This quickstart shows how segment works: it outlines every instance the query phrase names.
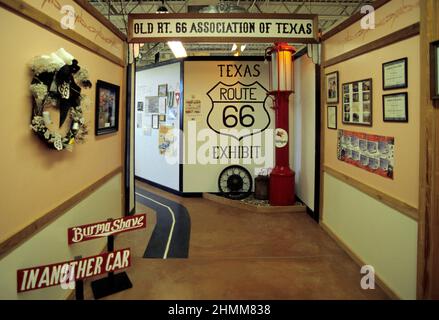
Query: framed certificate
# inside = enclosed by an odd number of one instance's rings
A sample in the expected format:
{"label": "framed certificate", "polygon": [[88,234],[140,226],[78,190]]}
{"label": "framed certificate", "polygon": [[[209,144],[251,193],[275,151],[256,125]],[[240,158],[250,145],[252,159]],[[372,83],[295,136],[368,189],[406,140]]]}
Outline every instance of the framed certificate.
{"label": "framed certificate", "polygon": [[385,63],[382,65],[383,73],[383,90],[388,90],[399,89],[408,87],[408,59],[406,58],[396,60]]}
{"label": "framed certificate", "polygon": [[400,93],[385,95],[383,95],[383,121],[388,122],[408,122],[408,92]]}
{"label": "framed certificate", "polygon": [[431,98],[434,100],[439,100],[439,61],[438,63],[439,57],[439,41],[438,41],[431,43],[430,50],[430,65],[431,71],[430,69],[431,94]]}
{"label": "framed certificate", "polygon": [[337,129],[337,106],[328,106],[327,109],[327,125],[328,129]]}

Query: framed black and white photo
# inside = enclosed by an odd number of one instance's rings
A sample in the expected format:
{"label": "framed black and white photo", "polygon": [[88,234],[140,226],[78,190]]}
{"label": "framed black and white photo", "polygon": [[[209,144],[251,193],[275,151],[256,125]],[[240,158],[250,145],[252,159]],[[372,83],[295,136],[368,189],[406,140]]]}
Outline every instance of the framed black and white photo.
{"label": "framed black and white photo", "polygon": [[439,41],[438,41],[431,43],[430,50],[430,68],[431,68],[430,72],[431,94],[431,98],[434,100],[439,100],[439,46]]}
{"label": "framed black and white photo", "polygon": [[144,109],[144,105],[142,101],[138,101],[137,104],[137,111],[143,111]]}
{"label": "framed black and white photo", "polygon": [[342,123],[345,124],[369,126],[372,126],[372,96],[373,98],[372,89],[372,79],[361,80],[342,84],[342,90],[343,94],[342,101]]}
{"label": "framed black and white photo", "polygon": [[159,129],[159,115],[157,114],[153,114],[151,120],[152,118],[152,129]]}
{"label": "framed black and white photo", "polygon": [[383,121],[388,122],[408,122],[408,95],[407,91],[402,93],[397,93],[393,94],[383,95]]}
{"label": "framed black and white photo", "polygon": [[383,86],[383,90],[390,90],[406,88],[408,87],[408,60],[409,59],[405,58],[400,59],[384,63],[382,66]]}
{"label": "framed black and white photo", "polygon": [[99,80],[98,79],[96,87],[96,98],[95,103],[96,103],[95,126],[95,135],[101,135],[119,131],[118,130],[119,114],[119,101],[120,87],[116,85]]}
{"label": "framed black and white photo", "polygon": [[337,106],[328,106],[327,109],[327,128],[330,129],[337,129]]}
{"label": "framed black and white photo", "polygon": [[332,73],[330,73],[326,75],[326,101],[328,104],[331,103],[338,103],[339,101],[339,82],[338,71]]}

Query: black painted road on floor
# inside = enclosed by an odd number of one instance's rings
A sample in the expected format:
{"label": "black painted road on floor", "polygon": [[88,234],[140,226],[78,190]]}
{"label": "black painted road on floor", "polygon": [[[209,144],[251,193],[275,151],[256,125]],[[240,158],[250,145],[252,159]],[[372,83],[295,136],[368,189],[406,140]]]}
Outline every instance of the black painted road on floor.
{"label": "black painted road on floor", "polygon": [[136,188],[136,201],[156,211],[157,218],[157,222],[144,254],[144,258],[157,258],[161,259],[174,258],[188,258],[191,223],[188,211],[183,205],[162,197],[140,188]]}

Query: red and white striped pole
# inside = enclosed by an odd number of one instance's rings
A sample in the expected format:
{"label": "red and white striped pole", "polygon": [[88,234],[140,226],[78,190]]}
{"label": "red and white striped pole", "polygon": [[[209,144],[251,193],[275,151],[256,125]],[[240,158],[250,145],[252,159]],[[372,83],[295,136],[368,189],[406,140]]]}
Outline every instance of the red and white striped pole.
{"label": "red and white striped pole", "polygon": [[267,54],[271,56],[270,71],[270,95],[274,96],[275,102],[275,167],[270,174],[269,195],[269,199],[270,205],[279,206],[293,205],[295,202],[295,190],[294,186],[295,178],[295,174],[289,165],[289,96],[294,92],[293,83],[293,54],[297,51],[286,43],[275,43],[274,46],[268,49]]}

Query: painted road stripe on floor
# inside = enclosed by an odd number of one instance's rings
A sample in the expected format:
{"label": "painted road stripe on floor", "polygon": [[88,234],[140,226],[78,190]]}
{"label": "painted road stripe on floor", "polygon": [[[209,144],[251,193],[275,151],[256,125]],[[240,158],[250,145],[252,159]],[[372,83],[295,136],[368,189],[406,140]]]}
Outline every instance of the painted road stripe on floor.
{"label": "painted road stripe on floor", "polygon": [[163,259],[172,258],[187,258],[189,250],[190,228],[190,217],[186,208],[180,204],[140,188],[136,188],[136,200],[141,203],[155,210],[157,215],[157,222],[150,240],[144,254],[144,258],[159,258]]}
{"label": "painted road stripe on floor", "polygon": [[163,257],[163,259],[166,259],[168,254],[170,242],[171,242],[173,232],[175,224],[175,215],[171,208],[161,203],[143,195],[139,193],[136,193],[136,195],[137,195],[144,198],[154,202],[162,206],[167,208],[171,214],[172,218],[172,222],[171,229],[169,233],[168,239],[166,245],[165,251]]}

